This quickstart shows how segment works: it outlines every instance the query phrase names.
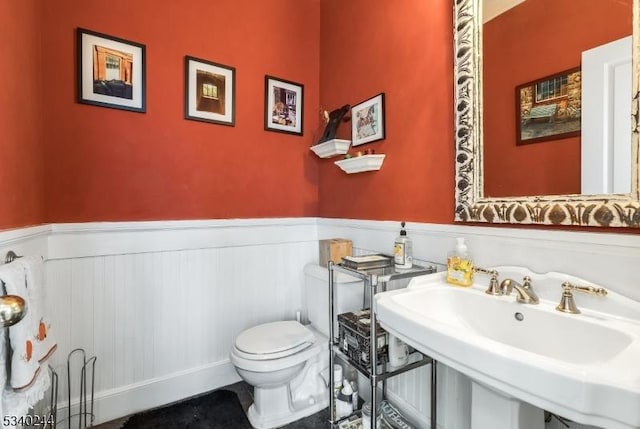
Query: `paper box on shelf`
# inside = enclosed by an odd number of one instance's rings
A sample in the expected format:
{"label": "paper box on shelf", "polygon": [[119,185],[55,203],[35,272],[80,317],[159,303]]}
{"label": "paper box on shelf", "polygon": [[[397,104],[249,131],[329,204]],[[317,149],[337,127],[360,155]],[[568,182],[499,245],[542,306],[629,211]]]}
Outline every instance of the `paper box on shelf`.
{"label": "paper box on shelf", "polygon": [[335,263],[340,263],[343,256],[352,256],[352,241],[347,239],[337,238],[332,239],[319,240],[319,262],[322,267],[327,267],[329,261],[333,261]]}
{"label": "paper box on shelf", "polygon": [[[370,357],[370,309],[365,309],[360,311],[343,313],[337,316],[339,327],[339,346],[342,352],[350,358],[352,364],[364,370],[369,371],[371,366]],[[377,355],[377,363],[380,364],[388,362],[388,336],[386,331],[376,321],[376,329],[377,341],[376,345]]]}

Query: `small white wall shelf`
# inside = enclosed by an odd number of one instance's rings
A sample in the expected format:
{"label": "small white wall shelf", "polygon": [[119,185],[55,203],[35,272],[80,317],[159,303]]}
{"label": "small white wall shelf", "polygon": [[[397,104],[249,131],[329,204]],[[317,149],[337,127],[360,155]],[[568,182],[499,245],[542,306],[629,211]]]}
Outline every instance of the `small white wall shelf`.
{"label": "small white wall shelf", "polygon": [[341,160],[335,162],[342,170],[349,174],[380,170],[386,155],[384,154],[370,154],[368,155],[357,156]]}
{"label": "small white wall shelf", "polygon": [[329,158],[338,155],[346,154],[348,150],[351,143],[351,140],[332,139],[314,146],[310,148],[318,157],[323,158]]}

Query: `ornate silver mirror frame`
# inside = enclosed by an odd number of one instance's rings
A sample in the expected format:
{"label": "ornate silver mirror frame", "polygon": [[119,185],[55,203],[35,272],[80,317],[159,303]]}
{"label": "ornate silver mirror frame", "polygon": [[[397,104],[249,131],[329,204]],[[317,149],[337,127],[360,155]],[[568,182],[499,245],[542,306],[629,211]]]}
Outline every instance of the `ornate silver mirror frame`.
{"label": "ornate silver mirror frame", "polygon": [[630,194],[533,196],[497,198],[485,198],[483,188],[482,93],[482,69],[480,0],[454,0],[454,79],[455,95],[454,100],[456,159],[455,221],[474,222],[616,227],[640,228],[640,184],[639,180],[640,110],[640,11],[639,0],[633,1],[633,37],[632,158],[632,184]]}

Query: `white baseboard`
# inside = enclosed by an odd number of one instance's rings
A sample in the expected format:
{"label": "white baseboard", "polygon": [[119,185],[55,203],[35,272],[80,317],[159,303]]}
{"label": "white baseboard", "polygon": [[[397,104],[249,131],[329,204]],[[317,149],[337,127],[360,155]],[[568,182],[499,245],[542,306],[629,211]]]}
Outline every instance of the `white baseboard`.
{"label": "white baseboard", "polygon": [[[138,412],[158,407],[225,386],[235,383],[241,380],[232,364],[227,360],[179,372],[138,383],[96,393],[94,403],[95,425],[116,419]],[[67,401],[59,397],[58,410],[58,422],[68,415]],[[78,413],[78,401],[72,398],[72,414]]]}

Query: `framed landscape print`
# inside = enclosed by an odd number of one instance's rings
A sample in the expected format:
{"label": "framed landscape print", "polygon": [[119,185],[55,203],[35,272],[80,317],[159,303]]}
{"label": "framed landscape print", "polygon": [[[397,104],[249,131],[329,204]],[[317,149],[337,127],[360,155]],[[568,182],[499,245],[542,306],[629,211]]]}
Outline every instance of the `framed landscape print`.
{"label": "framed landscape print", "polygon": [[80,103],[139,112],[146,112],[145,45],[84,29],[77,28],[77,98]]}
{"label": "framed landscape print", "polygon": [[235,126],[235,69],[236,68],[193,57],[185,56],[185,118],[187,119],[212,123],[231,126]]}
{"label": "framed landscape print", "polygon": [[303,85],[301,84],[266,75],[265,78],[265,130],[302,135],[303,131]]}

